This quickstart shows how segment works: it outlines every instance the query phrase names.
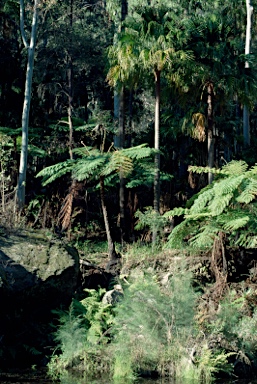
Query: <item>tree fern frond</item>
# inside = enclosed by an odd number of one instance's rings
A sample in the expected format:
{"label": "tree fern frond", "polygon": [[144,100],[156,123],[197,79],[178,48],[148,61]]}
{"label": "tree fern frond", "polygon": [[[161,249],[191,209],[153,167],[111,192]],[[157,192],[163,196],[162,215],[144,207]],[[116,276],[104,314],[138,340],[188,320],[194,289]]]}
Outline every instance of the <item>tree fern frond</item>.
{"label": "tree fern frond", "polygon": [[218,234],[221,228],[213,225],[213,222],[212,224],[206,225],[201,228],[200,231],[189,239],[189,243],[193,248],[204,249],[211,249],[213,245],[213,243]]}
{"label": "tree fern frond", "polygon": [[214,196],[214,192],[213,188],[208,188],[201,194],[199,194],[197,198],[194,202],[190,209],[190,214],[196,214],[201,213],[202,210],[205,209],[208,203],[213,200]]}
{"label": "tree fern frond", "polygon": [[247,171],[248,167],[247,163],[245,161],[239,160],[241,161],[232,160],[231,162],[223,166],[222,170],[222,174],[228,175],[232,175],[237,176],[242,175]]}
{"label": "tree fern frond", "polygon": [[196,220],[203,219],[210,216],[210,212],[208,211],[204,212],[201,212],[192,214],[188,213],[190,214],[185,214],[185,218],[187,219]]}
{"label": "tree fern frond", "polygon": [[222,214],[226,207],[228,207],[233,197],[233,193],[228,193],[224,195],[215,196],[215,198],[214,198],[209,206],[210,211],[211,215],[216,216]]}
{"label": "tree fern frond", "polygon": [[187,213],[188,211],[188,209],[180,207],[177,207],[169,211],[165,212],[163,216],[169,218],[173,218],[175,216],[181,216]]}
{"label": "tree fern frond", "polygon": [[132,159],[125,155],[124,156],[124,151],[120,150],[122,151],[117,151],[113,152],[106,166],[102,171],[102,175],[106,176],[114,172],[122,171],[125,177],[129,175],[132,172],[133,168],[133,163]]}
{"label": "tree fern frond", "polygon": [[[91,147],[85,146],[82,147],[74,148],[73,151],[74,154],[84,157],[93,156],[98,156],[102,153],[99,150]],[[95,124],[94,125],[95,127]]]}
{"label": "tree fern frond", "polygon": [[220,169],[212,168],[208,167],[196,166],[189,166],[188,169],[188,171],[190,171],[194,173],[200,173],[198,174],[206,173],[219,174],[221,172]]}
{"label": "tree fern frond", "polygon": [[248,172],[248,176],[251,177],[253,177],[257,175],[257,164],[256,164],[250,168]]}
{"label": "tree fern frond", "polygon": [[123,153],[130,158],[134,160],[138,160],[150,157],[151,156],[156,153],[156,150],[147,146],[147,144],[142,144],[137,146],[125,149],[122,150]]}
{"label": "tree fern frond", "polygon": [[243,216],[238,218],[232,219],[225,224],[224,225],[223,227],[225,231],[234,231],[239,229],[245,227],[245,226],[249,221],[250,220],[249,216],[245,215]]}
{"label": "tree fern frond", "polygon": [[75,164],[73,169],[75,178],[79,181],[82,181],[87,179],[91,177],[96,173],[100,173],[102,168],[106,161],[106,157],[100,155],[96,157],[91,156],[77,160]]}
{"label": "tree fern frond", "polygon": [[235,244],[242,247],[249,249],[253,249],[257,247],[257,235],[252,235],[247,232],[248,231],[243,231],[245,232],[240,233],[239,237],[236,241]]}
{"label": "tree fern frond", "polygon": [[39,172],[36,176],[37,177],[43,177],[42,181],[42,185],[44,186],[51,183],[65,174],[73,171],[73,169],[75,162],[74,160],[67,160],[67,161],[59,163],[56,164],[45,168]]}
{"label": "tree fern frond", "polygon": [[187,237],[189,230],[189,226],[192,230],[192,227],[190,221],[186,220],[184,220],[173,229],[167,240],[167,242],[164,248],[181,249],[185,248],[186,244],[185,241],[186,235]]}
{"label": "tree fern frond", "polygon": [[63,204],[58,216],[58,220],[61,224],[62,228],[63,231],[67,229],[69,227],[71,219],[72,211],[73,200],[74,196],[72,192],[70,192],[66,197],[64,200]]}
{"label": "tree fern frond", "polygon": [[256,198],[257,194],[257,180],[256,180],[252,178],[250,179],[248,179],[245,188],[237,198],[236,197],[237,202],[245,204],[248,204]]}
{"label": "tree fern frond", "polygon": [[213,186],[214,185],[210,184],[205,187],[201,189],[201,191],[192,196],[186,203],[186,208],[191,208],[200,195],[201,195],[207,191],[213,188]]}
{"label": "tree fern frond", "polygon": [[221,195],[229,194],[237,190],[237,189],[241,183],[245,176],[242,173],[242,175],[230,177],[228,177],[216,183],[215,184],[213,188],[214,188],[214,192],[218,197]]}

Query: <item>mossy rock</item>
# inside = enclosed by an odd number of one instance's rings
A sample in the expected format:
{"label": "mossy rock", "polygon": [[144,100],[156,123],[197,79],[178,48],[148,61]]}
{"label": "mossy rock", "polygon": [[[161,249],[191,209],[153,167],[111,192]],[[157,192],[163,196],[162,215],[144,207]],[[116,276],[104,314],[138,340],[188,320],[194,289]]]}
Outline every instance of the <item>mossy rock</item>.
{"label": "mossy rock", "polygon": [[0,368],[10,366],[40,364],[44,359],[45,354],[51,353],[54,344],[52,333],[54,329],[51,325],[55,320],[53,310],[68,308],[75,293],[78,288],[79,278],[79,256],[77,251],[58,239],[51,237],[47,232],[35,231],[18,231],[0,235],[0,304],[2,309],[0,319],[1,339],[0,354],[2,358],[0,362]]}

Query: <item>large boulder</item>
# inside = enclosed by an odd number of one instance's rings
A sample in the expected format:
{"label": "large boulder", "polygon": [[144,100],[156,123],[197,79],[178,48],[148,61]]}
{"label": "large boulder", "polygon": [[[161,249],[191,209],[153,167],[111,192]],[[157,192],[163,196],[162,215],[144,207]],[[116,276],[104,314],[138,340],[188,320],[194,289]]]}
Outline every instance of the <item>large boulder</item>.
{"label": "large boulder", "polygon": [[76,250],[70,247],[60,240],[47,235],[47,232],[27,231],[17,231],[8,234],[1,232],[0,239],[0,303],[1,307],[0,322],[0,352],[8,358],[2,360],[6,366],[6,359],[10,364],[12,356],[15,360],[28,360],[30,355],[44,357],[46,346],[53,346],[51,334],[53,330],[49,328],[49,323],[53,321],[53,310],[60,308],[67,308],[78,286],[79,276],[79,256]]}

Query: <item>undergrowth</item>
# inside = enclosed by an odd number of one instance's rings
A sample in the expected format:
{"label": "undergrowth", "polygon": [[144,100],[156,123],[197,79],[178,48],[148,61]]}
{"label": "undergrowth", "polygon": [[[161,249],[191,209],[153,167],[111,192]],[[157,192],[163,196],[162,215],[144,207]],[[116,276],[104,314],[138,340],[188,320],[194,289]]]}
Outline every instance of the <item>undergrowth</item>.
{"label": "undergrowth", "polygon": [[86,290],[86,298],[80,301],[74,300],[68,312],[59,312],[59,325],[55,334],[58,347],[49,364],[49,371],[54,378],[72,371],[79,372],[88,378],[94,378],[105,374],[112,380],[119,383],[136,380],[139,376],[157,376],[168,377],[185,382],[204,383],[211,383],[217,372],[225,371],[228,375],[231,371],[230,354],[223,350],[214,350],[209,347],[207,337],[203,337],[196,320],[196,310],[199,297],[192,287],[192,277],[190,272],[185,268],[184,261],[178,260],[173,266],[168,279],[160,280],[160,276],[150,269],[138,275],[132,275],[124,280],[124,298],[112,305],[102,300],[105,293],[104,289],[94,290]]}

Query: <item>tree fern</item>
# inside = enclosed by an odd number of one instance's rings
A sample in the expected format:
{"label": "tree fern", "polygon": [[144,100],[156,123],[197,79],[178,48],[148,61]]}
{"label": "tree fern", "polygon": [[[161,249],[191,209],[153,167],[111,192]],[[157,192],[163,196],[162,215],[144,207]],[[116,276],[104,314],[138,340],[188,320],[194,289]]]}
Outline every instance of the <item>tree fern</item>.
{"label": "tree fern", "polygon": [[[216,177],[213,183],[198,193],[189,203],[187,209],[183,210],[173,210],[164,214],[171,217],[179,214],[184,216],[183,222],[176,227],[171,234],[168,239],[167,247],[184,247],[186,243],[191,246],[202,248],[211,247],[218,233],[224,233],[229,244],[233,246],[241,246],[247,248],[253,248],[257,246],[257,203],[256,199],[257,193],[257,165],[251,168],[243,161],[232,161],[219,170],[215,171]],[[204,169],[200,167],[200,172]],[[206,167],[205,171],[210,171]]]}

